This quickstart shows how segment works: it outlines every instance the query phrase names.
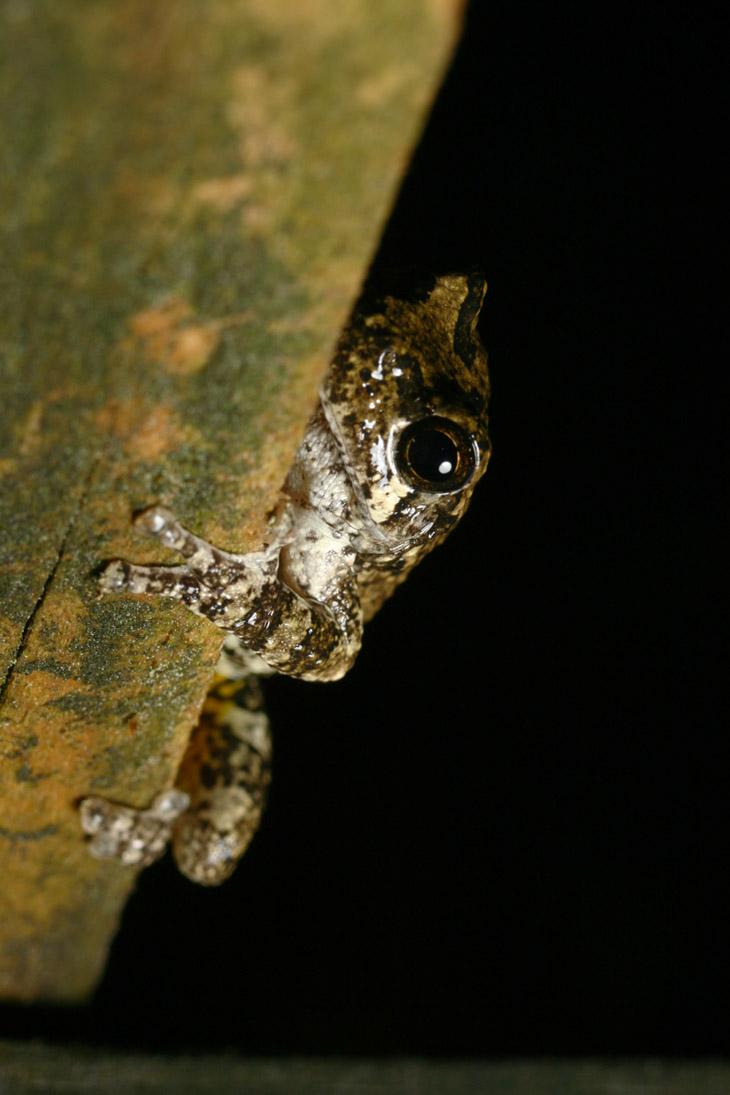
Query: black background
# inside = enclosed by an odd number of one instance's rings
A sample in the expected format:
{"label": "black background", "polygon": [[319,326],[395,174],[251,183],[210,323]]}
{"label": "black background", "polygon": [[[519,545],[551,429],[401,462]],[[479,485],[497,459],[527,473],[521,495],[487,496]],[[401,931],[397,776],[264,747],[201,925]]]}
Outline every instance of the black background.
{"label": "black background", "polygon": [[712,564],[719,545],[706,524],[716,508],[713,395],[701,367],[719,322],[694,294],[700,263],[693,203],[713,165],[703,132],[708,107],[693,108],[702,73],[703,28],[641,7],[561,12],[506,3],[473,4],[463,45],[436,107],[383,243],[380,261],[437,270],[482,268],[490,284],[481,326],[492,373],[493,461],[464,522],[368,627],[360,661],[347,679],[327,687],[273,680],[267,692],[276,735],[275,782],[263,829],[233,879],[218,891],[199,891],[164,862],[140,878],[94,1006],[80,1011],[3,1012],[3,1031],[152,1047],[233,1048],[248,1052],[506,1054],[689,1054],[727,1051],[730,1025],[724,839],[726,738],[716,710]]}

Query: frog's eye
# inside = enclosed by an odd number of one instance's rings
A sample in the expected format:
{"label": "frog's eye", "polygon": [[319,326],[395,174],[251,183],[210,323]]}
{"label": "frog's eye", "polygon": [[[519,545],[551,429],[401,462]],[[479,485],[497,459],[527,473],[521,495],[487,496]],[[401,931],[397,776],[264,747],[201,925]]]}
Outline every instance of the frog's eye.
{"label": "frog's eye", "polygon": [[440,493],[449,493],[463,488],[471,478],[477,465],[477,451],[473,439],[461,426],[446,418],[436,416],[418,420],[405,427],[398,440],[395,454],[398,471],[409,484],[419,490]]}

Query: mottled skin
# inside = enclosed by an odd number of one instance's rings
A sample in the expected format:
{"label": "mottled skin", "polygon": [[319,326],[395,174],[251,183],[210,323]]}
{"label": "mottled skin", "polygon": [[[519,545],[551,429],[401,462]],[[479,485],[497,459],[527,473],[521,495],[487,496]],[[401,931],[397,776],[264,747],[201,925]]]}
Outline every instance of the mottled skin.
{"label": "mottled skin", "polygon": [[82,824],[93,837],[89,850],[102,857],[143,866],[158,857],[171,834],[178,865],[188,877],[204,884],[217,884],[231,873],[258,825],[270,776],[271,744],[256,677],[271,671],[316,681],[336,680],[350,668],[360,647],[363,626],[413,567],[454,528],[488,462],[487,405],[489,391],[486,356],[475,329],[486,287],[480,275],[448,275],[403,295],[382,287],[366,291],[340,341],[316,409],[284,486],[269,540],[260,551],[237,556],[219,550],[185,530],[169,511],[157,505],[137,516],[136,526],[180,553],[186,562],[178,567],[143,567],[121,561],[110,563],[101,580],[102,591],[156,594],[176,598],[229,633],[217,676],[173,790],[157,798],[149,811],[137,811],[93,798],[82,802]]}

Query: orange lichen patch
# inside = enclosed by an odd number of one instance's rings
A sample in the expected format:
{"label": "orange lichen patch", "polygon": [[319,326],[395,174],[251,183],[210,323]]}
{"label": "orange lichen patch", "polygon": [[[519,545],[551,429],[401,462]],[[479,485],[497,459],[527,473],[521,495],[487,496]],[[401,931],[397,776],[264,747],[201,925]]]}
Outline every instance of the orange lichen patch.
{"label": "orange lichen patch", "polygon": [[[69,696],[89,694],[91,688],[74,678],[57,675],[47,669],[38,669],[31,672],[16,674],[13,679],[4,711],[1,745],[4,761],[3,799],[7,804],[12,798],[14,815],[21,818],[28,813],[33,819],[39,816],[42,807],[50,809],[53,801],[64,802],[69,798],[68,786],[77,783],[83,766],[79,761],[92,755],[98,738],[97,728],[89,726],[84,734],[84,725],[78,716],[60,706],[58,702]],[[31,791],[42,783],[42,800]]]}
{"label": "orange lichen patch", "polygon": [[[191,304],[182,298],[176,296],[167,298],[157,305],[128,317],[128,325],[133,337],[142,344],[142,349],[146,356],[156,363],[168,367],[180,337],[182,324],[189,320],[192,310]],[[188,360],[194,365],[189,371],[195,371],[195,363],[199,361],[198,368],[207,360],[207,356],[200,360],[201,345],[192,347],[192,356],[188,354]],[[178,354],[177,365],[171,370],[179,375],[182,371],[179,366],[181,359],[185,360],[185,352]],[[212,346],[202,347],[205,354],[209,354]]]}
{"label": "orange lichen patch", "polygon": [[127,451],[133,457],[141,460],[154,461],[168,453],[176,451],[186,440],[190,440],[194,431],[189,427],[184,426],[171,407],[164,405],[159,405],[138,422],[127,443]]}
{"label": "orange lichen patch", "polygon": [[248,322],[252,318],[250,313],[243,312],[204,321],[192,322],[192,306],[181,297],[169,297],[156,306],[129,317],[128,324],[134,338],[139,341],[146,356],[174,375],[187,375],[197,372],[205,366],[218,346],[222,332],[228,328]]}
{"label": "orange lichen patch", "polygon": [[230,123],[238,130],[242,160],[246,167],[284,163],[294,158],[299,152],[298,142],[284,127],[281,121],[283,106],[293,98],[293,83],[290,88],[285,82],[274,78],[271,72],[259,65],[246,65],[238,68],[233,76],[233,97],[229,104],[227,113]]}
{"label": "orange lichen patch", "polygon": [[132,315],[128,320],[129,327],[133,334],[142,340],[153,340],[159,337],[167,337],[169,333],[178,327],[180,323],[189,317],[192,311],[192,307],[188,301],[178,296],[170,296],[161,301],[158,305]]}
{"label": "orange lichen patch", "polygon": [[111,434],[125,441],[127,454],[138,460],[155,460],[161,455],[174,451],[184,442],[191,440],[194,434],[192,428],[182,424],[172,408],[167,404],[147,405],[133,399],[124,400],[110,399],[95,415],[95,425],[102,434]]}
{"label": "orange lichen patch", "polygon": [[23,457],[34,456],[45,443],[46,427],[45,418],[48,410],[54,405],[73,397],[74,393],[65,388],[55,387],[47,389],[41,396],[30,403],[24,416],[17,422],[13,424],[14,431],[18,439],[17,454]]}
{"label": "orange lichen patch", "polygon": [[72,693],[85,692],[89,687],[73,677],[63,677],[44,669],[38,669],[30,672],[14,675],[11,691],[11,702],[5,714],[16,724],[23,724],[27,715],[32,714],[41,708],[51,705],[57,700]]}
{"label": "orange lichen patch", "polygon": [[26,657],[33,658],[37,653],[51,651],[56,661],[65,664],[73,662],[75,656],[71,650],[73,642],[81,642],[85,637],[85,621],[88,615],[88,611],[79,592],[69,589],[62,590],[51,588],[44,600],[44,610],[40,618],[38,627],[29,633],[25,649]]}
{"label": "orange lichen patch", "polygon": [[165,364],[169,372],[181,375],[185,375],[199,371],[208,361],[218,346],[222,327],[212,324],[206,326],[198,325],[190,325],[173,334],[170,339]]}
{"label": "orange lichen patch", "polygon": [[277,215],[274,209],[262,203],[252,203],[245,207],[242,218],[245,228],[257,237],[265,236],[276,224]]}
{"label": "orange lichen patch", "polygon": [[27,455],[36,445],[42,441],[41,430],[43,415],[47,404],[46,397],[35,401],[30,407],[25,419],[20,428],[21,436],[21,446],[20,450],[23,455]]}
{"label": "orange lichen patch", "polygon": [[[74,802],[95,787],[125,786],[125,797],[134,805],[144,805],[150,797],[152,788],[170,784],[185,749],[190,728],[195,723],[205,692],[202,679],[180,710],[173,726],[161,727],[156,713],[150,709],[149,696],[142,694],[138,677],[109,689],[108,703],[111,711],[120,704],[131,711],[122,719],[114,719],[99,701],[98,686],[42,668],[14,675],[7,697],[0,735],[0,753],[5,759],[0,777],[3,798],[20,828],[30,828],[48,816],[56,824],[74,809]],[[214,664],[217,645],[213,648],[208,660]],[[166,687],[164,671],[159,686]],[[221,645],[217,635],[213,644]]]}
{"label": "orange lichen patch", "polygon": [[139,403],[133,400],[123,400],[112,398],[98,411],[94,418],[94,422],[98,431],[102,435],[112,434],[117,437],[123,438],[129,435],[139,422],[140,416]]}
{"label": "orange lichen patch", "polygon": [[142,460],[157,457],[160,452],[169,452],[176,448],[185,437],[183,427],[179,425],[170,406],[142,404],[137,400],[112,400],[107,401],[94,418],[94,424],[101,434],[111,434],[127,442],[127,449]]}
{"label": "orange lichen patch", "polygon": [[179,199],[178,189],[170,179],[160,175],[145,175],[133,173],[129,168],[122,165],[116,184],[120,197],[138,212],[142,211],[152,216],[162,216],[175,209]]}
{"label": "orange lichen patch", "polygon": [[254,185],[254,179],[250,174],[240,173],[232,176],[210,179],[195,185],[191,192],[191,197],[194,202],[214,207],[223,212],[227,212],[250,195]]}

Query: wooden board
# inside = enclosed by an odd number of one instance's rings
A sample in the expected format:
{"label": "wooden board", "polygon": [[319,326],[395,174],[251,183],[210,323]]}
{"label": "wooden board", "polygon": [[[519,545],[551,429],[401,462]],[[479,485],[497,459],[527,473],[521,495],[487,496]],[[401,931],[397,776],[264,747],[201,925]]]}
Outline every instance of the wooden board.
{"label": "wooden board", "polygon": [[104,1053],[82,1048],[62,1048],[34,1044],[0,1043],[0,1081],[4,1095],[30,1095],[35,1092],[85,1092],[145,1095],[173,1091],[182,1095],[200,1095],[214,1090],[230,1095],[323,1095],[341,1091],[353,1095],[402,1095],[408,1091],[424,1095],[725,1095],[730,1088],[730,1067],[717,1062],[608,1061],[513,1061],[490,1063],[479,1061],[434,1062],[417,1060],[349,1060],[306,1058],[247,1060],[233,1056],[173,1057]]}
{"label": "wooden board", "polygon": [[86,997],[98,979],[134,873],[90,859],[78,825],[77,802],[91,792],[143,806],[171,782],[210,681],[222,635],[180,607],[129,598],[97,600],[95,573],[106,558],[165,561],[130,529],[132,511],[158,501],[169,504],[187,525],[231,551],[256,546],[301,434],[338,332],[345,322],[453,46],[461,5],[453,0],[349,0],[341,4],[280,0],[111,0],[102,4],[38,2],[5,4],[0,15],[0,113],[4,129],[0,200],[0,380],[2,391],[0,450],[0,997],[17,1000],[72,1001]]}

